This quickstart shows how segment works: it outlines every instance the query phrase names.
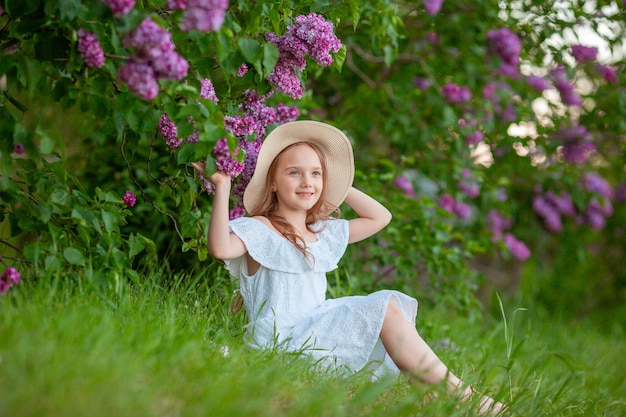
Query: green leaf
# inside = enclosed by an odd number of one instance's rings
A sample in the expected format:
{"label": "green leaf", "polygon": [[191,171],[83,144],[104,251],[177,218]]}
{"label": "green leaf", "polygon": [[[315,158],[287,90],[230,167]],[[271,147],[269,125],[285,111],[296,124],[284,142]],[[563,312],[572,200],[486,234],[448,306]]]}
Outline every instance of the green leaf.
{"label": "green leaf", "polygon": [[82,252],[74,248],[69,247],[64,249],[63,254],[64,257],[67,262],[73,265],[84,266],[85,262],[85,258]]}
{"label": "green leaf", "polygon": [[212,149],[212,145],[206,142],[197,142],[199,143],[185,145],[178,151],[177,158],[177,162],[180,164],[184,164],[201,160],[211,153]]}
{"label": "green leaf", "polygon": [[109,235],[110,234],[115,230],[116,230],[117,222],[118,215],[109,211],[103,210],[102,213],[102,218],[104,223],[105,229]]}
{"label": "green leaf", "polygon": [[264,71],[262,74],[266,77],[271,73],[275,66],[279,58],[280,54],[277,46],[271,43],[266,43],[263,48],[263,67]]}
{"label": "green leaf", "polygon": [[139,253],[145,249],[145,243],[144,239],[138,238],[135,234],[131,234],[129,237],[128,241],[129,247],[129,252],[128,256],[132,259],[133,258]]}
{"label": "green leaf", "polygon": [[242,38],[238,40],[238,45],[241,52],[245,59],[253,65],[258,73],[262,75],[262,71],[261,58],[262,56],[260,43],[257,40],[249,38]]}

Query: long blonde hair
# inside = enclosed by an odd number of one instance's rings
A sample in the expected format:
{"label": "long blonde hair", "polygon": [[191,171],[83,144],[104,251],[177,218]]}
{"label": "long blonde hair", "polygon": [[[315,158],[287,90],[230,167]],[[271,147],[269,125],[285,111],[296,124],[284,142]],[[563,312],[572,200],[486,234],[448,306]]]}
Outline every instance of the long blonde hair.
{"label": "long blonde hair", "polygon": [[308,258],[311,256],[307,249],[306,242],[293,226],[283,217],[277,213],[278,203],[276,193],[271,191],[280,158],[285,151],[296,146],[305,145],[313,149],[317,154],[321,162],[323,187],[320,197],[314,206],[307,211],[306,224],[307,230],[314,233],[320,230],[313,230],[311,226],[321,220],[327,220],[334,212],[338,218],[340,214],[339,208],[326,201],[326,194],[328,182],[326,160],[324,154],[318,146],[310,142],[303,141],[295,143],[285,148],[275,157],[270,166],[266,178],[264,194],[260,204],[254,210],[251,214],[253,216],[263,216],[267,218],[275,228],[301,252]]}

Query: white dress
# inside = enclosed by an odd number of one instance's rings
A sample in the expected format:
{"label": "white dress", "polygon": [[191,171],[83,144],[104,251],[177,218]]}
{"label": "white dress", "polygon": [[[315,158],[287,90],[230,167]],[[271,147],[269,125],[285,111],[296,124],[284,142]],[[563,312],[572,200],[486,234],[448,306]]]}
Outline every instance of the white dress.
{"label": "white dress", "polygon": [[348,244],[349,224],[347,220],[333,219],[316,224],[317,241],[307,244],[308,251],[314,256],[310,261],[289,241],[269,228],[258,219],[243,217],[229,222],[230,229],[244,242],[250,256],[261,265],[254,275],[248,275],[246,255],[225,262],[226,268],[239,281],[248,320],[245,338],[250,345],[257,348],[276,348],[309,354],[322,365],[344,372],[371,371],[374,378],[391,372],[397,375],[399,371],[385,350],[379,337],[388,303],[391,299],[400,309],[407,320],[414,323],[417,310],[417,300],[400,292],[389,290],[378,291],[366,296],[350,296],[326,300],[327,279],[325,273],[335,269]]}

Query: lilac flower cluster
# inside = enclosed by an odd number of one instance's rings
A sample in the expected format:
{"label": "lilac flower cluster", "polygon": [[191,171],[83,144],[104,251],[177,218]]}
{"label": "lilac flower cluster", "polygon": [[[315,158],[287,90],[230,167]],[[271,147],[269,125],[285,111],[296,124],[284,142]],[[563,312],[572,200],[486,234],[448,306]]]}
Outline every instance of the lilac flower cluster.
{"label": "lilac flower cluster", "polygon": [[617,74],[616,70],[608,66],[601,64],[597,64],[596,69],[605,80],[607,82],[613,84],[619,84],[619,78]]}
{"label": "lilac flower cluster", "polygon": [[291,98],[298,99],[302,97],[302,86],[297,71],[303,71],[306,66],[306,55],[310,55],[319,65],[328,66],[334,61],[330,53],[337,53],[341,47],[341,42],[333,33],[334,29],[333,24],[315,13],[296,17],[295,22],[287,27],[287,32],[279,38],[273,31],[266,34],[267,41],[275,44],[278,48],[280,55],[275,67],[268,77],[268,81],[279,91],[286,94]]}
{"label": "lilac flower cluster", "polygon": [[607,181],[598,174],[594,172],[590,172],[583,175],[581,181],[585,189],[590,192],[597,194],[604,197],[613,197],[613,190]]}
{"label": "lilac flower cluster", "polygon": [[470,206],[466,204],[455,199],[452,195],[448,194],[443,194],[438,201],[438,205],[443,209],[453,214],[457,217],[463,219],[470,217],[472,212]]}
{"label": "lilac flower cluster", "polygon": [[24,154],[25,150],[25,149],[23,145],[24,144],[18,143],[14,145],[14,147],[13,152],[19,155],[20,155]]}
{"label": "lilac flower cluster", "polygon": [[394,179],[393,185],[401,190],[404,195],[413,199],[417,197],[410,179],[405,176],[399,176]]}
{"label": "lilac flower cluster", "polygon": [[175,52],[170,33],[153,22],[150,18],[145,18],[141,24],[122,38],[124,47],[134,49],[135,53],[130,58],[120,69],[118,74],[121,81],[127,84],[132,92],[147,101],[152,100],[158,93],[159,89],[157,79],[173,79],[180,80],[186,76],[189,65],[187,61]]}
{"label": "lilac flower cluster", "polygon": [[604,199],[604,204],[601,204],[596,198],[592,198],[586,207],[581,220],[595,230],[600,230],[604,228],[606,224],[606,218],[611,216],[613,213],[613,208],[609,199],[607,198]]}
{"label": "lilac flower cluster", "polygon": [[13,267],[8,267],[3,273],[0,277],[0,295],[4,295],[9,291],[12,286],[20,283],[21,274]]}
{"label": "lilac flower cluster", "polygon": [[591,152],[595,150],[595,146],[591,141],[591,136],[584,125],[576,125],[574,126],[563,126],[553,134],[552,138],[556,140],[562,144],[562,155],[564,160],[570,163],[579,164],[586,162]]}
{"label": "lilac flower cluster", "polygon": [[[177,127],[173,121],[169,117],[166,113],[161,115],[158,126],[159,130],[161,134],[165,140],[168,147],[174,149],[178,147],[183,143],[183,139],[178,137],[178,132]],[[197,143],[199,139],[199,132],[196,128],[186,139],[185,139],[187,143]],[[187,120],[195,127],[195,123],[191,115]]]}
{"label": "lilac flower cluster", "polygon": [[100,68],[104,66],[105,60],[104,53],[98,39],[94,33],[87,32],[82,29],[77,30],[78,38],[78,51],[88,67]]}
{"label": "lilac flower cluster", "polygon": [[101,0],[113,13],[116,18],[118,18],[129,13],[134,7],[136,2],[135,0]]}
{"label": "lilac flower cluster", "polygon": [[480,187],[478,182],[469,169],[465,168],[462,171],[462,179],[458,183],[459,188],[467,197],[472,198],[476,198],[480,193]]}
{"label": "lilac flower cluster", "polygon": [[414,85],[421,91],[423,91],[427,90],[430,86],[430,80],[424,77],[416,77],[413,81]]}
{"label": "lilac flower cluster", "polygon": [[469,146],[477,145],[479,143],[483,140],[484,136],[483,132],[479,130],[476,130],[466,135],[466,144]]}
{"label": "lilac flower cluster", "polygon": [[451,104],[456,104],[466,102],[471,99],[471,94],[470,89],[466,87],[460,86],[454,83],[446,83],[442,88],[442,92],[446,100]]}
{"label": "lilac flower cluster", "polygon": [[515,77],[519,75],[518,69],[519,63],[519,57],[521,50],[521,41],[517,35],[507,28],[489,30],[487,34],[488,47],[490,51],[498,55],[502,62],[499,71],[504,75]]}
{"label": "lilac flower cluster", "polygon": [[168,0],[167,3],[167,8],[171,10],[174,9],[186,9],[188,1],[189,0]]}
{"label": "lilac flower cluster", "polygon": [[443,2],[443,0],[424,0],[424,7],[426,12],[431,15],[436,15],[441,10]]}
{"label": "lilac flower cluster", "polygon": [[573,85],[568,78],[565,68],[561,65],[560,65],[550,71],[550,75],[552,76],[555,86],[559,92],[562,100],[564,104],[569,105],[582,106],[582,100],[578,94],[574,90]]}
{"label": "lilac flower cluster", "polygon": [[237,77],[242,77],[246,74],[248,70],[248,66],[244,63],[239,68],[237,72]]}
{"label": "lilac flower cluster", "polygon": [[518,260],[523,261],[527,260],[530,257],[531,253],[529,249],[525,243],[517,239],[516,237],[509,233],[504,234],[504,243],[513,257]]}
{"label": "lilac flower cluster", "polygon": [[502,241],[508,250],[512,257],[518,260],[523,261],[527,260],[530,256],[530,251],[526,244],[518,239],[512,233],[505,233],[505,231],[511,228],[513,223],[511,219],[507,219],[500,214],[497,209],[491,209],[487,216],[487,227],[492,233],[491,241],[498,242]]}
{"label": "lilac flower cluster", "polygon": [[587,62],[595,61],[598,53],[598,47],[589,47],[582,45],[574,45],[570,48],[572,49],[572,54],[574,58],[577,62],[581,64]]}
{"label": "lilac flower cluster", "polygon": [[132,208],[136,205],[136,198],[135,194],[131,191],[130,190],[126,190],[126,191],[122,198],[123,203],[128,206]]}
{"label": "lilac flower cluster", "polygon": [[203,32],[217,31],[222,25],[224,21],[226,10],[228,7],[228,0],[188,0],[184,2],[171,2],[181,4],[186,3],[184,6],[185,12],[182,22],[180,26],[181,30],[186,31],[197,30]]}
{"label": "lilac flower cluster", "polygon": [[204,79],[200,81],[201,85],[200,97],[204,99],[208,99],[213,101],[216,103],[220,102],[219,101],[218,97],[216,95],[214,87],[211,80],[207,78]]}
{"label": "lilac flower cluster", "polygon": [[542,220],[546,228],[552,232],[561,232],[563,225],[561,216],[574,216],[576,213],[576,209],[573,203],[570,195],[566,192],[562,192],[558,195],[551,190],[549,190],[545,195],[537,194],[533,199],[532,205],[535,212]]}
{"label": "lilac flower cluster", "polygon": [[527,77],[526,76],[526,81],[529,86],[538,92],[541,93],[547,89],[550,88],[550,82],[544,78],[538,76],[532,75]]}

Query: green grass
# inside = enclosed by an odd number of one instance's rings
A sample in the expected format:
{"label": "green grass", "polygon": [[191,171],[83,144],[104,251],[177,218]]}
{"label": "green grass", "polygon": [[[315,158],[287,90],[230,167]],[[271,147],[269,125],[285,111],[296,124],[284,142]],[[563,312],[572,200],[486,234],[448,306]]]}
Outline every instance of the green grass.
{"label": "green grass", "polygon": [[[120,286],[116,292],[78,288],[66,289],[44,282],[20,284],[0,300],[0,417],[35,416],[407,416],[470,416],[475,414],[442,393],[429,403],[421,401],[430,393],[440,391],[441,387],[409,386],[404,378],[371,383],[365,374],[343,378],[320,371],[303,357],[274,351],[262,352],[246,348],[241,341],[243,314],[232,316],[227,311],[231,289],[227,281],[209,286],[203,273],[193,277],[176,276],[166,289],[159,284],[163,278],[154,274],[141,288]],[[538,311],[518,311],[514,301],[503,302],[504,319],[498,307],[482,321],[460,317],[441,308],[422,307],[418,315],[418,328],[453,371],[477,388],[509,403],[516,416],[626,416],[626,364],[623,359],[626,337],[622,318],[611,317],[557,322]]]}

